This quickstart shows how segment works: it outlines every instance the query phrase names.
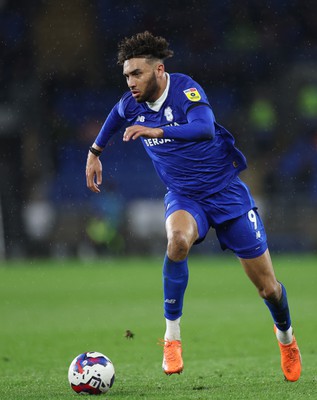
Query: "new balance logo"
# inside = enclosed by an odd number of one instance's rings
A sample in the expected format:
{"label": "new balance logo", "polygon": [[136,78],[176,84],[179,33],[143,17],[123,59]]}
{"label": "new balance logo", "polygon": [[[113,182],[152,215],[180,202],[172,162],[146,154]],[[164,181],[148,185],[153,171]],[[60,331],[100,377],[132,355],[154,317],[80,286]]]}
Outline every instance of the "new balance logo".
{"label": "new balance logo", "polygon": [[141,115],[142,116],[138,116],[137,119],[136,123],[137,122],[143,122],[141,123],[145,122],[145,117]]}
{"label": "new balance logo", "polygon": [[166,298],[165,303],[171,304],[175,304],[176,303],[176,299],[167,299]]}

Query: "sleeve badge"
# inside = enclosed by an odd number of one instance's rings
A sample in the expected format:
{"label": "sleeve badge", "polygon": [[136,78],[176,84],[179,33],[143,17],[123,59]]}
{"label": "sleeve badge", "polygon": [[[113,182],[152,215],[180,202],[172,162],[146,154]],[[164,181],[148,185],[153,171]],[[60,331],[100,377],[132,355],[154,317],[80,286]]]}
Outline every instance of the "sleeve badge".
{"label": "sleeve badge", "polygon": [[190,88],[183,91],[187,98],[191,101],[196,102],[200,100],[201,98],[201,96],[196,88]]}

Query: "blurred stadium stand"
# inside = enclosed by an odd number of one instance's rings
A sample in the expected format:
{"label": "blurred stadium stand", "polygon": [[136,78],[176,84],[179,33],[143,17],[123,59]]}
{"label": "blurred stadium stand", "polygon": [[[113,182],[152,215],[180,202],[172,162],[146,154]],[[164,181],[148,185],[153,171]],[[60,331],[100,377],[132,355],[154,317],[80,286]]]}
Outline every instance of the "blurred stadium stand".
{"label": "blurred stadium stand", "polygon": [[[187,73],[203,85],[208,95],[218,121],[234,133],[238,144],[248,158],[250,168],[242,176],[250,185],[265,219],[271,248],[276,251],[315,251],[317,246],[316,212],[317,188],[317,1],[288,0],[269,2],[265,8],[260,0],[211,2],[206,0],[161,1],[159,5],[147,1],[101,0],[38,1],[0,0],[0,195],[0,257],[69,256],[89,257],[104,254],[157,253],[164,249],[165,243],[162,204],[164,189],[139,143],[123,144],[120,132],[103,156],[104,172],[103,193],[98,197],[86,189],[84,173],[87,149],[97,134],[108,112],[126,89],[121,70],[116,64],[117,42],[124,37],[147,29],[168,39],[176,55],[166,63],[167,71]],[[211,232],[205,243],[192,251],[198,252],[216,252],[220,249]]]}

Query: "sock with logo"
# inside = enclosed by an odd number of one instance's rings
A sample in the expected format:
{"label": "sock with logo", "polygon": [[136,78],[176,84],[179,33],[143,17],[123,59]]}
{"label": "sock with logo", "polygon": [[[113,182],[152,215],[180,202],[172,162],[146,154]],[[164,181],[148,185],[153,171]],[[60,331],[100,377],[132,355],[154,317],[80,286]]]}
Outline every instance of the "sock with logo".
{"label": "sock with logo", "polygon": [[184,296],[188,281],[188,269],[187,258],[181,261],[175,262],[169,259],[166,254],[164,261],[163,268],[163,278],[164,300],[164,315],[166,319],[173,321],[177,319],[182,315],[183,303]]}
{"label": "sock with logo", "polygon": [[272,303],[267,300],[263,300],[269,309],[273,318],[275,324],[278,330],[283,331],[288,331],[291,325],[291,321],[289,308],[288,303],[286,290],[282,283],[280,283],[281,285],[282,290],[282,294],[281,298],[277,304]]}

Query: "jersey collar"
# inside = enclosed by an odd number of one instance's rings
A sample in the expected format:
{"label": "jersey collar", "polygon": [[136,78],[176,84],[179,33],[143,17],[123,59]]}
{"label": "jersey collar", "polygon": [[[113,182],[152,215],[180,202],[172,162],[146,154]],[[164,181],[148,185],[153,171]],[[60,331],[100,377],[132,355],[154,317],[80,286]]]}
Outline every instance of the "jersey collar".
{"label": "jersey collar", "polygon": [[153,111],[158,112],[162,106],[167,97],[169,89],[170,83],[170,77],[168,73],[166,72],[165,72],[167,79],[167,84],[165,89],[159,99],[158,99],[154,102],[146,102],[147,106]]}

